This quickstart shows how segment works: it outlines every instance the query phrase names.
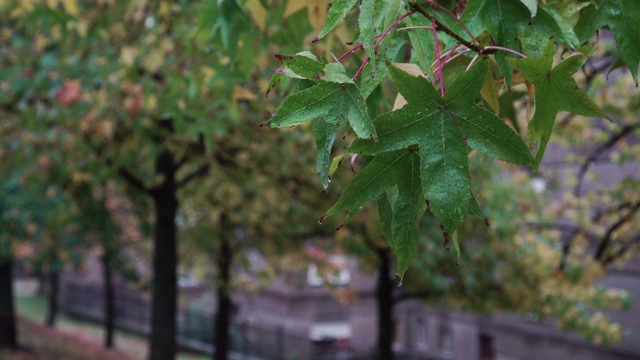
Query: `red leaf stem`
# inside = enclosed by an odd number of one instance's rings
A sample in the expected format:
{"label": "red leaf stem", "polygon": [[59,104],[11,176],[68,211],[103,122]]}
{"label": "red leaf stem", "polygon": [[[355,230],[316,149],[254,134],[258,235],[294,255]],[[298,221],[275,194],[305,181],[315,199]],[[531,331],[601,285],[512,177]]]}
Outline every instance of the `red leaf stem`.
{"label": "red leaf stem", "polygon": [[[473,51],[470,49],[464,49],[455,55],[451,57],[446,61],[443,64],[443,66],[447,64],[457,58],[467,53]],[[435,66],[435,61],[434,64]]]}
{"label": "red leaf stem", "polygon": [[355,81],[361,73],[366,65],[369,63],[370,59],[368,56],[363,62],[355,74],[352,78],[353,81]]}
{"label": "red leaf stem", "polygon": [[408,12],[397,19],[380,35],[380,37],[374,46],[374,49],[378,48],[378,47],[383,40],[388,34],[396,25],[407,17],[415,13],[411,11],[410,11]]}
{"label": "red leaf stem", "polygon": [[498,46],[493,46],[489,45],[491,46],[485,46],[484,49],[495,50],[501,50],[513,53],[522,57],[522,58],[526,58],[527,56],[515,50],[509,48]]}
{"label": "red leaf stem", "polygon": [[468,65],[466,69],[464,70],[467,71],[468,71],[478,59],[479,58],[479,54],[476,54]]}

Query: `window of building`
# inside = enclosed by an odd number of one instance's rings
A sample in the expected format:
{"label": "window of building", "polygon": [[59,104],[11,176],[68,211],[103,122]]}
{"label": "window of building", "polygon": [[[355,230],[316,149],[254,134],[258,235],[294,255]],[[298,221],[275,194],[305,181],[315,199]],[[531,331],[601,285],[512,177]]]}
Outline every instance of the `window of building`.
{"label": "window of building", "polygon": [[428,347],[428,331],[427,324],[426,320],[422,318],[418,318],[416,324],[416,343],[418,347],[423,349]]}
{"label": "window of building", "polygon": [[494,360],[494,347],[493,338],[490,336],[485,334],[481,334],[480,337],[480,360]]}
{"label": "window of building", "polygon": [[397,319],[393,319],[393,331],[392,335],[393,341],[393,348],[398,349],[402,349],[404,344],[403,341],[403,322]]}
{"label": "window of building", "polygon": [[440,332],[439,336],[440,344],[440,348],[442,351],[449,352],[453,352],[453,340],[450,327],[448,325],[442,324],[440,326]]}

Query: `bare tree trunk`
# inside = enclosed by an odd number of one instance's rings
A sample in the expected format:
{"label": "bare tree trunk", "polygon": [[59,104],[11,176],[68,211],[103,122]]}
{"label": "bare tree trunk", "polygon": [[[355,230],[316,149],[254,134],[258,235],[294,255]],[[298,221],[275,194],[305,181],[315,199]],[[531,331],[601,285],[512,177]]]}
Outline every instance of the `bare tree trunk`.
{"label": "bare tree trunk", "polygon": [[152,302],[152,319],[150,341],[150,351],[149,360],[164,360],[174,359],[176,351],[176,343],[175,336],[176,332],[177,286],[176,280],[177,252],[177,231],[175,222],[178,209],[177,188],[175,177],[175,165],[172,153],[168,150],[164,150],[158,157],[156,164],[157,174],[164,178],[162,185],[155,189],[152,194],[155,210],[155,241],[153,261]]}
{"label": "bare tree trunk", "polygon": [[102,258],[103,264],[104,288],[104,315],[105,313],[104,322],[104,348],[113,348],[114,344],[115,309],[113,277],[113,269],[112,265],[113,257],[113,252],[106,248]]}
{"label": "bare tree trunk", "polygon": [[50,269],[48,276],[49,280],[48,297],[48,309],[45,323],[47,327],[54,327],[57,318],[59,305],[58,303],[59,285],[59,278],[60,273],[58,269]]}
{"label": "bare tree trunk", "polygon": [[385,248],[377,248],[376,251],[379,261],[379,267],[378,269],[379,275],[376,293],[378,308],[378,360],[394,360],[394,355],[392,345],[394,333],[393,322],[393,283],[390,274],[390,265],[389,250]]}
{"label": "bare tree trunk", "polygon": [[12,282],[12,260],[11,256],[6,258],[0,259],[0,349],[7,348],[13,349],[17,348],[17,342],[16,319],[15,315]]}
{"label": "bare tree trunk", "polygon": [[[223,235],[218,256],[219,277],[216,285],[217,287],[218,309],[215,319],[215,360],[227,360],[229,348],[229,333],[231,322],[231,302],[229,290],[233,253],[227,236]],[[223,228],[229,226],[223,214],[222,229],[223,234],[228,230]]]}

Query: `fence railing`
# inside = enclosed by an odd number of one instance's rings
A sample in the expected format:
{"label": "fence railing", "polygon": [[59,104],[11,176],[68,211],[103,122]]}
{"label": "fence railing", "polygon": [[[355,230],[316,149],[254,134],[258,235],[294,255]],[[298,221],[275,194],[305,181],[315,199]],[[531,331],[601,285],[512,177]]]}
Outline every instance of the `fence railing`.
{"label": "fence railing", "polygon": [[[291,332],[282,327],[271,327],[264,325],[245,322],[234,322],[230,329],[230,347],[236,358],[250,360],[336,360],[371,359],[370,355],[356,354],[347,344],[335,341],[313,342],[305,335]],[[214,326],[214,316],[208,313],[191,310],[180,310],[176,316],[177,322],[177,339],[181,346],[208,353],[213,352]],[[150,305],[148,300],[130,291],[115,291],[115,323],[117,327],[147,335],[150,329]],[[83,286],[76,284],[68,284],[65,288],[62,309],[67,313],[96,321],[104,321],[104,298],[102,289],[94,286]]]}

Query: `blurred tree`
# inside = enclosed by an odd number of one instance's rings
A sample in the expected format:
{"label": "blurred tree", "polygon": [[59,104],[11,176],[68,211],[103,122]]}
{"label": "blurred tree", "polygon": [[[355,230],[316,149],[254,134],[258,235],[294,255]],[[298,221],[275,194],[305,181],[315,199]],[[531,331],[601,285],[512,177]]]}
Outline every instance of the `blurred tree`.
{"label": "blurred tree", "polygon": [[[273,67],[267,60],[274,44],[300,44],[305,37],[307,16],[295,15],[301,10],[281,2],[273,2],[270,7],[289,17],[284,26],[267,24],[266,4],[257,1],[181,2],[100,1],[91,4],[70,0],[41,3],[29,1],[2,5],[2,37],[4,54],[2,108],[29,126],[59,134],[59,146],[66,148],[67,160],[84,164],[81,171],[69,172],[70,178],[94,185],[109,178],[117,178],[127,184],[143,223],[152,223],[154,240],[150,359],[173,358],[175,351],[175,334],[177,242],[176,216],[184,196],[179,190],[187,189],[225,161],[224,140],[232,128],[247,126],[248,105],[257,100],[268,88],[268,82],[258,80]],[[263,112],[256,123],[262,122],[267,113]],[[152,218],[146,213],[151,207],[154,214]],[[320,19],[313,11],[309,16]],[[62,172],[71,168],[65,164]]]}
{"label": "blurred tree", "polygon": [[19,192],[16,192],[17,179],[13,176],[7,176],[4,170],[4,166],[6,166],[6,152],[0,156],[3,176],[3,180],[0,190],[0,230],[0,263],[0,348],[17,348],[17,342],[16,320],[14,302],[12,269],[14,256],[13,243],[18,235],[14,218],[13,198]]}
{"label": "blurred tree", "polygon": [[[272,98],[262,96],[273,89],[273,85],[261,80],[272,71],[274,60],[269,55],[276,49],[291,49],[301,45],[306,35],[311,33],[308,21],[310,15],[317,22],[321,15],[299,7],[297,2],[271,1],[268,6],[257,1],[247,1],[244,8],[238,8],[239,4],[230,1],[219,3],[213,17],[204,17],[204,28],[213,28],[215,34],[212,47],[220,49],[217,55],[224,73],[220,69],[219,78],[228,88],[228,104],[239,103],[237,110],[220,116],[228,116],[233,123],[225,132],[214,137],[215,151],[208,176],[198,185],[185,190],[184,220],[183,231],[187,241],[186,258],[204,257],[215,266],[213,285],[217,295],[214,342],[216,359],[227,359],[229,346],[229,329],[232,314],[231,293],[247,281],[246,276],[239,284],[234,269],[254,270],[247,253],[257,252],[268,259],[300,246],[306,239],[327,229],[309,225],[317,215],[318,204],[325,203],[327,199],[309,179],[314,155],[303,151],[311,146],[313,138],[310,133],[282,135],[257,127],[269,115],[264,110],[276,108]],[[302,154],[294,159],[286,158],[291,152]],[[250,59],[249,51],[257,51],[257,57]],[[291,170],[291,164],[299,170]],[[192,261],[188,266],[199,263]]]}

